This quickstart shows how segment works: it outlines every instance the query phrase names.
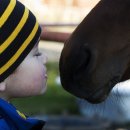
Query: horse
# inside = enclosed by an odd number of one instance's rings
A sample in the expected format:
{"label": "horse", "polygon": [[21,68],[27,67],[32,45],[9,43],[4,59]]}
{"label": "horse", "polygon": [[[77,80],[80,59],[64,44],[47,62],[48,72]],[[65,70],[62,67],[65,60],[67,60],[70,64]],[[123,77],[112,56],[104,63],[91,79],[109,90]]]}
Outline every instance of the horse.
{"label": "horse", "polygon": [[76,28],[71,35],[66,41],[63,48],[60,58],[59,67],[62,87],[66,90],[77,97],[87,100],[89,102],[94,104],[102,102],[106,99],[114,86],[118,83],[126,80],[130,78],[130,0],[101,0],[90,12]]}

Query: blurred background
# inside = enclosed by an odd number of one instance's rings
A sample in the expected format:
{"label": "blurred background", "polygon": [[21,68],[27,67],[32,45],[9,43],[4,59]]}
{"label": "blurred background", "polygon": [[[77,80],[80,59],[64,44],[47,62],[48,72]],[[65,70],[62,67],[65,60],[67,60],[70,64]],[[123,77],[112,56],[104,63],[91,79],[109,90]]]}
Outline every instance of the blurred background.
{"label": "blurred background", "polygon": [[59,59],[64,43],[73,31],[83,19],[100,0],[19,0],[29,8],[36,16],[38,20],[41,25],[43,30],[40,43],[39,45],[40,51],[46,54],[48,58],[47,68],[48,70],[48,87],[47,92],[43,95],[33,97],[18,99],[13,100],[12,103],[21,111],[27,115],[30,115],[37,118],[47,121],[45,128],[45,130],[105,130],[126,130],[130,129],[130,91],[129,86],[130,82],[128,81],[123,83],[117,84],[106,101],[102,103],[97,105],[93,105],[81,99],[79,99],[70,94],[63,89],[60,82],[59,71]]}
{"label": "blurred background", "polygon": [[99,0],[19,0],[23,3],[30,9],[33,11],[33,12],[37,17],[40,23],[73,23],[79,23],[94,6],[95,5],[97,4]]}

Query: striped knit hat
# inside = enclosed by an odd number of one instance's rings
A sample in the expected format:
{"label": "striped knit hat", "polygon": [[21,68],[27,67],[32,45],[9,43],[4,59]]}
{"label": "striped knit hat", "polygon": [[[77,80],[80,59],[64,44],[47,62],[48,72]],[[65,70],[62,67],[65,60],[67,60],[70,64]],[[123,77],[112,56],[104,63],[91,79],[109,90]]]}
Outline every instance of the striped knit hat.
{"label": "striped knit hat", "polygon": [[41,29],[34,15],[22,4],[19,1],[15,0],[0,0],[0,82],[4,81],[21,63],[35,45],[39,38],[41,33]]}

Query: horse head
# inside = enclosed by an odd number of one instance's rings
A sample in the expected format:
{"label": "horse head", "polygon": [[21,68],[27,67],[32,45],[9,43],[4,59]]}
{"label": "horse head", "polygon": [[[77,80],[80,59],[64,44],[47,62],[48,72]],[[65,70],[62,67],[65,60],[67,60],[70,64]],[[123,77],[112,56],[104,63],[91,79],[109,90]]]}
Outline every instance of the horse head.
{"label": "horse head", "polygon": [[98,103],[104,101],[107,97],[114,86],[119,82],[126,80],[130,78],[130,0],[101,0],[91,11],[78,26],[74,31],[66,42],[62,51],[60,59],[60,72],[61,82],[64,88],[68,91],[76,96],[87,100],[92,103]]}

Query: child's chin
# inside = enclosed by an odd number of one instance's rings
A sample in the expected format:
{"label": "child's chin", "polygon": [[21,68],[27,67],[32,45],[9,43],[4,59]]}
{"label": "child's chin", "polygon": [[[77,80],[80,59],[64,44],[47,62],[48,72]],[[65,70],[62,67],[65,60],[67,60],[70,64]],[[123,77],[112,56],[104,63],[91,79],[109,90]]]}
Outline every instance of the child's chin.
{"label": "child's chin", "polygon": [[40,93],[40,94],[44,94],[47,90],[47,85],[45,85],[42,89]]}

